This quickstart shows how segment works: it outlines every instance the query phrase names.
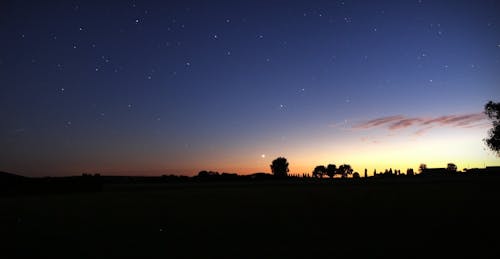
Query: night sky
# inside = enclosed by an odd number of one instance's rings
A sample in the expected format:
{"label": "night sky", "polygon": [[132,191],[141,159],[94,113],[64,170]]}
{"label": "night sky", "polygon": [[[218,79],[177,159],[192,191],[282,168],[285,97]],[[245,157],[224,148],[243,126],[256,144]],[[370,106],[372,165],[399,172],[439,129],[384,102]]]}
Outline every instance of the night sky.
{"label": "night sky", "polygon": [[310,173],[315,165],[350,163],[355,171],[416,168],[422,162],[431,167],[445,167],[448,162],[455,162],[459,169],[500,164],[500,159],[483,144],[490,124],[482,113],[484,104],[489,100],[500,101],[500,3],[496,1],[413,1],[1,1],[0,6],[0,170],[29,176],[68,175],[87,173],[132,175],[195,174],[202,169],[241,173],[270,172],[269,165],[275,157],[284,156],[289,160],[291,173]]}

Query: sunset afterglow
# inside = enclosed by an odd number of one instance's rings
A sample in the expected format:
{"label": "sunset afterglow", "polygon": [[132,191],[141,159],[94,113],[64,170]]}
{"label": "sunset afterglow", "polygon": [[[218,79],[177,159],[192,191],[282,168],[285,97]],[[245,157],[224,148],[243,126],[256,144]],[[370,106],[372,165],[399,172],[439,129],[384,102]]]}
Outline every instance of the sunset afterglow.
{"label": "sunset afterglow", "polygon": [[396,169],[417,168],[422,162],[431,167],[444,167],[451,161],[458,169],[500,165],[500,159],[483,144],[492,123],[482,114],[487,100],[500,101],[500,20],[497,1],[336,1],[325,3],[313,1],[228,1],[206,2],[175,1],[143,2],[117,1],[99,3],[43,2],[24,3],[12,0],[0,8],[2,40],[0,44],[0,79],[1,135],[0,170],[28,176],[71,175],[94,173],[117,175],[193,175],[202,170],[248,174],[258,172],[270,172],[270,161],[280,156],[288,158],[291,174],[310,173],[316,165],[349,164],[359,173]]}

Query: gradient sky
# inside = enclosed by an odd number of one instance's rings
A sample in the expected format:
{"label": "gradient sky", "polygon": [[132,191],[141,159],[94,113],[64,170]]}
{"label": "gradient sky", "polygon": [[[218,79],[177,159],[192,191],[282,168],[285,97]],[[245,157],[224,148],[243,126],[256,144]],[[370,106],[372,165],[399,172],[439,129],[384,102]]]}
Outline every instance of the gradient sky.
{"label": "gradient sky", "polygon": [[269,172],[269,165],[274,158],[283,156],[289,159],[291,173],[310,173],[316,165],[349,163],[357,171],[391,168],[405,170],[425,162],[430,167],[445,167],[448,162],[455,162],[459,169],[500,164],[500,159],[486,147],[483,141],[491,124],[481,113],[487,100],[500,101],[500,3],[496,1],[413,1],[1,1],[0,6],[0,170],[31,176],[70,175],[85,173],[140,175],[181,174],[191,175],[203,169],[238,173]]}

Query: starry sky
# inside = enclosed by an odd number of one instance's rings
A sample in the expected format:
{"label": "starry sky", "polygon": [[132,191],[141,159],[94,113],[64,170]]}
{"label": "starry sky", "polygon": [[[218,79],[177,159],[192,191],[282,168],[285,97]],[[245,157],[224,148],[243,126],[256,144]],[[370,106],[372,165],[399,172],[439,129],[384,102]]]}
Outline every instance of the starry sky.
{"label": "starry sky", "polygon": [[29,176],[66,175],[92,173],[130,175],[195,174],[202,169],[239,173],[270,172],[269,163],[278,156],[287,157],[293,174],[310,173],[316,165],[350,163],[355,171],[416,168],[421,162],[431,167],[445,167],[448,162],[454,162],[460,169],[500,164],[500,159],[487,149],[483,141],[490,126],[482,111],[487,100],[500,101],[500,3],[496,1],[430,1],[426,0],[376,1],[20,1],[0,2],[0,170]]}

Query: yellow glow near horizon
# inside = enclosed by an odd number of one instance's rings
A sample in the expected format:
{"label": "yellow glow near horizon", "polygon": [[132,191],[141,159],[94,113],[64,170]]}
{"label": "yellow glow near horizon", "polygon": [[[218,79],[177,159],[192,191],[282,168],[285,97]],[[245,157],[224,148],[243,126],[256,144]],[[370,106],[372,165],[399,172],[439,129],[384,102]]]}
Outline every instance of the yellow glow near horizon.
{"label": "yellow glow near horizon", "polygon": [[[39,175],[60,175],[88,173],[96,173],[118,175],[153,175],[172,174],[195,175],[202,170],[248,174],[259,172],[270,172],[270,165],[273,159],[282,156],[288,159],[291,174],[310,174],[315,166],[333,164],[340,165],[346,163],[350,165],[363,176],[365,167],[371,176],[375,168],[378,173],[390,168],[406,172],[406,168],[413,168],[416,172],[420,163],[425,163],[429,167],[446,167],[447,163],[455,163],[460,171],[464,168],[482,168],[486,166],[500,165],[500,158],[487,148],[483,141],[487,128],[436,128],[418,136],[412,131],[403,131],[373,130],[367,131],[345,130],[302,130],[295,133],[289,133],[288,138],[275,140],[266,138],[258,141],[252,140],[235,143],[222,143],[217,147],[205,147],[201,149],[164,153],[151,151],[139,157],[136,152],[111,153],[106,157],[99,157],[99,160],[79,161],[65,160],[53,167],[49,167]],[[13,171],[22,175],[22,171]]]}
{"label": "yellow glow near horizon", "polygon": [[[236,172],[243,174],[258,172],[270,172],[269,166],[273,159],[279,156],[285,156],[290,164],[290,173],[300,175],[311,172],[316,165],[326,165],[330,163],[338,165],[346,163],[351,165],[353,169],[363,175],[365,167],[368,171],[368,175],[373,175],[374,168],[379,172],[391,168],[406,172],[406,168],[413,168],[416,172],[420,163],[425,163],[429,167],[445,167],[449,163],[455,163],[460,171],[464,168],[480,168],[487,166],[500,165],[500,158],[486,148],[483,140],[484,129],[457,129],[452,131],[445,129],[437,129],[423,136],[405,135],[404,133],[392,135],[384,135],[377,137],[377,141],[361,140],[357,137],[330,141],[327,137],[321,136],[314,138],[308,138],[309,141],[295,142],[287,146],[287,152],[279,152],[278,148],[266,154],[266,159],[246,159],[241,156],[235,156],[223,163],[210,163],[213,170]],[[247,155],[258,154],[256,150]]]}

